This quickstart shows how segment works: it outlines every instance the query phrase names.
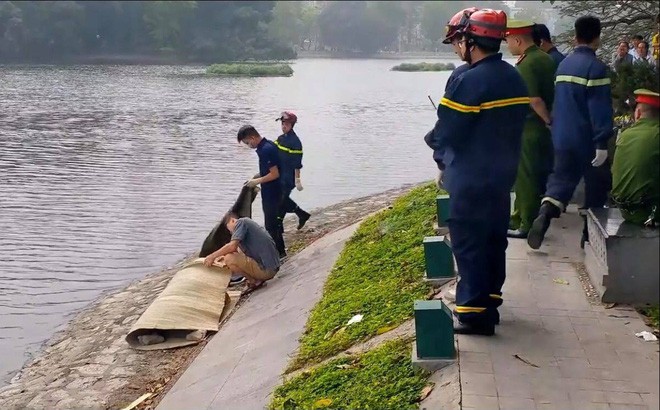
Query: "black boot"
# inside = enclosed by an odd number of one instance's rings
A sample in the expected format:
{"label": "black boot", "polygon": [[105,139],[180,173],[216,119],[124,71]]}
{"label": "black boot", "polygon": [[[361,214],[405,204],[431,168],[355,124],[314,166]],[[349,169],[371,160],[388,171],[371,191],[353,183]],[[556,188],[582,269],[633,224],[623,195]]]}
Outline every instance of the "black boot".
{"label": "black boot", "polygon": [[309,219],[311,215],[303,210],[299,208],[298,207],[295,213],[296,213],[299,219],[299,223],[297,229],[299,230],[303,228],[306,223]]}
{"label": "black boot", "polygon": [[551,219],[559,217],[561,213],[561,209],[549,202],[543,202],[540,209],[539,214],[533,223],[527,238],[528,245],[533,249],[539,249],[544,239],[544,237],[550,225]]}
{"label": "black boot", "polygon": [[528,232],[519,229],[513,230],[509,229],[507,232],[507,237],[511,238],[522,239],[526,239],[528,236]]}
{"label": "black boot", "polygon": [[472,335],[493,336],[495,333],[495,328],[494,324],[478,323],[471,324],[469,323],[464,323],[459,321],[458,324],[454,325],[454,333],[457,334]]}

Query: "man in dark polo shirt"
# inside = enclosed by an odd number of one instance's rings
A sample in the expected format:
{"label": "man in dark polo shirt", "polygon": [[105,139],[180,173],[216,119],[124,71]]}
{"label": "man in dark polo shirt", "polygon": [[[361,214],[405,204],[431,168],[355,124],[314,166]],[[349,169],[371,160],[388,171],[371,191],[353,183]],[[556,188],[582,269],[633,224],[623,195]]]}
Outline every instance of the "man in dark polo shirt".
{"label": "man in dark polo shirt", "polygon": [[262,137],[252,125],[244,125],[239,129],[237,137],[238,141],[247,145],[251,148],[256,149],[259,160],[259,177],[250,180],[245,184],[251,187],[261,185],[262,208],[263,206],[265,228],[271,236],[274,241],[277,250],[281,258],[286,256],[282,224],[279,218],[279,208],[282,196],[281,185],[279,180],[280,176],[280,161],[277,147],[270,141]]}
{"label": "man in dark polo shirt", "polygon": [[250,289],[255,289],[261,286],[266,281],[272,279],[279,270],[280,266],[279,256],[272,238],[259,224],[249,218],[239,218],[237,214],[229,212],[223,220],[232,235],[230,242],[204,259],[204,264],[210,267],[217,259],[222,259],[233,274],[245,276]]}

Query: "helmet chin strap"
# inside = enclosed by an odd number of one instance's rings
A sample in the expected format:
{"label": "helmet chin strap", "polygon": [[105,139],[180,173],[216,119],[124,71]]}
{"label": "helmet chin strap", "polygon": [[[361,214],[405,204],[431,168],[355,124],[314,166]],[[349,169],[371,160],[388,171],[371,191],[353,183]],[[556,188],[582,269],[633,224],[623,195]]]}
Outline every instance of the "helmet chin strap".
{"label": "helmet chin strap", "polygon": [[472,59],[471,52],[470,50],[473,45],[474,44],[472,39],[468,37],[466,37],[465,46],[465,51],[462,56],[464,61],[469,64],[471,65],[472,63]]}

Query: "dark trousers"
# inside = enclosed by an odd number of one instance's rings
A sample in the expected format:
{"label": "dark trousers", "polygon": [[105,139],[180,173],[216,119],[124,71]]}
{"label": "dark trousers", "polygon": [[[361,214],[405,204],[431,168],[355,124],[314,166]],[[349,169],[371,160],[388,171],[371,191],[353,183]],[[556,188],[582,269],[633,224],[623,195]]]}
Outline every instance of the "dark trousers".
{"label": "dark trousers", "polygon": [[309,214],[300,208],[290,197],[293,188],[283,188],[281,201],[279,213],[280,220],[282,221],[287,213],[294,213],[300,218],[309,216]]}
{"label": "dark trousers", "polygon": [[273,197],[262,197],[262,203],[264,216],[265,228],[268,232],[274,241],[276,248],[281,256],[286,254],[283,236],[283,231],[282,222],[279,217],[280,211],[280,206],[281,198],[277,196]]}
{"label": "dark trousers", "polygon": [[611,188],[612,181],[609,160],[599,167],[594,167],[591,165],[592,155],[580,154],[574,151],[560,150],[562,151],[555,151],[555,158],[553,170],[548,179],[545,196],[550,197],[559,201],[566,206],[569,202],[581,178],[584,177],[585,185],[585,208],[603,207],[607,201],[608,193]]}
{"label": "dark trousers", "polygon": [[502,303],[502,288],[506,275],[506,249],[508,245],[507,236],[510,212],[510,191],[488,193],[483,191],[478,192],[450,194],[450,214],[448,220],[452,250],[456,260],[460,279],[457,285],[455,313],[461,322],[473,324],[494,324],[497,316],[497,309]]}

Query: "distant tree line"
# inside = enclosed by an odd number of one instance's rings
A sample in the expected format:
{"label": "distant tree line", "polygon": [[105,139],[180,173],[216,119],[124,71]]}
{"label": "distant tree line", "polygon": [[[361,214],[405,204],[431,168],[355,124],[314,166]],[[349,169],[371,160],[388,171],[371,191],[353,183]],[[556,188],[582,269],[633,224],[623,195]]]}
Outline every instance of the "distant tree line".
{"label": "distant tree line", "polygon": [[451,50],[441,44],[446,22],[460,9],[471,6],[509,9],[500,1],[257,1],[0,1],[0,62],[23,61],[49,62],[87,56],[115,55],[164,56],[183,61],[214,62],[254,59],[279,59],[294,58],[297,50],[328,50],[338,52],[370,54],[381,51]]}

